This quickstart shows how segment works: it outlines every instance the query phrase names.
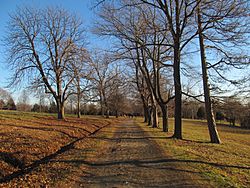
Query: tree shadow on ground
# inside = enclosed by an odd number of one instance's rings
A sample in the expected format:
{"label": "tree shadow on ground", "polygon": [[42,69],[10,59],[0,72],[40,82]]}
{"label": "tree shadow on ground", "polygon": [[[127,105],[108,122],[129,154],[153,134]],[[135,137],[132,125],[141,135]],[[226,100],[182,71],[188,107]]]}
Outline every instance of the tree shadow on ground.
{"label": "tree shadow on ground", "polygon": [[99,127],[101,128],[97,129],[89,134],[89,135],[75,139],[75,140],[63,146],[58,150],[56,152],[42,158],[33,162],[32,164],[25,166],[19,161],[15,160],[16,159],[10,156],[12,156],[11,154],[1,153],[0,157],[2,157],[6,161],[13,166],[18,164],[17,168],[18,167],[20,167],[20,170],[18,170],[10,174],[5,176],[0,179],[0,183],[5,183],[10,181],[15,178],[17,178],[26,174],[31,173],[31,172],[42,164],[46,164],[50,162],[51,160],[55,158],[59,155],[64,153],[69,150],[74,149],[74,145],[78,142],[94,134],[104,127]]}
{"label": "tree shadow on ground", "polygon": [[[136,169],[143,172],[148,171],[149,173],[153,169],[163,170],[168,173],[171,177],[162,177],[158,180],[159,182],[155,183],[156,179],[149,180],[144,177],[139,181],[135,181],[134,177],[129,177],[129,175],[123,174],[118,170],[112,174],[96,174],[90,173],[86,176],[80,178],[79,183],[86,185],[92,186],[97,185],[104,185],[104,187],[108,187],[111,185],[118,188],[120,184],[121,185],[136,187],[186,187],[187,186],[194,187],[194,181],[207,181],[207,180],[199,176],[200,172],[196,170],[182,168],[179,164],[184,163],[188,164],[189,163],[203,164],[210,165],[215,167],[224,168],[234,168],[245,169],[249,170],[250,167],[214,163],[205,161],[197,160],[191,160],[169,159],[153,159],[149,160],[122,160],[114,161],[92,162],[84,160],[53,160],[50,162],[63,163],[75,163],[79,165],[84,165],[88,166],[92,168],[102,168],[106,169],[124,167],[128,170],[130,168]],[[195,179],[190,179],[189,176],[180,176],[176,177],[172,174],[178,174],[181,173],[198,174],[198,176],[195,176]],[[149,184],[145,184],[147,181]],[[150,184],[155,184],[153,186]],[[136,176],[136,173],[133,175]]]}
{"label": "tree shadow on ground", "polygon": [[[115,165],[121,166],[124,165],[129,165],[134,166],[138,168],[155,168],[167,170],[174,172],[178,172],[197,173],[196,171],[182,169],[175,166],[175,164],[191,163],[198,164],[204,164],[220,168],[234,168],[250,170],[250,166],[242,166],[223,164],[215,163],[206,161],[198,160],[192,160],[172,159],[174,158],[168,159],[169,158],[163,159],[158,159],[136,160],[136,159],[112,161],[92,162],[85,160],[78,159],[68,160],[54,160],[57,156],[75,148],[75,144],[80,141],[87,137],[81,137],[67,144],[62,147],[56,152],[41,159],[36,161],[33,163],[9,175],[5,176],[1,179],[0,178],[0,183],[5,183],[10,181],[13,179],[29,173],[36,169],[39,165],[43,164],[52,163],[63,163],[72,164],[72,165],[76,164],[76,166],[81,165],[85,165],[90,167],[99,168],[97,167],[111,168]],[[99,139],[107,139],[117,141],[124,139],[157,139],[156,137],[148,137],[150,136],[142,137],[131,137],[111,138],[99,137],[97,136],[93,137],[90,138]],[[90,180],[96,181],[96,179],[102,179],[106,177],[97,176],[90,173],[89,172],[88,179],[90,176]],[[106,179],[107,183],[115,181],[111,176],[110,179]],[[168,187],[166,182],[160,186],[153,186],[156,187]],[[171,139],[170,137],[159,137],[158,139]],[[100,128],[90,134],[89,136],[94,134],[102,128]],[[132,182],[136,185],[142,185],[137,182]],[[177,182],[175,187],[181,186]],[[189,139],[185,141],[190,141]],[[121,183],[120,181],[116,183]],[[200,143],[199,141],[196,142]],[[170,186],[173,187],[173,185]],[[137,131],[140,132],[142,131]]]}
{"label": "tree shadow on ground", "polygon": [[88,166],[95,167],[109,166],[116,165],[134,165],[139,167],[145,165],[155,164],[174,163],[193,163],[210,165],[215,167],[226,168],[232,168],[245,169],[250,170],[250,167],[248,166],[244,166],[232,165],[216,163],[206,161],[196,160],[192,160],[174,159],[158,159],[156,160],[132,160],[114,161],[108,161],[97,163],[99,162],[91,162],[83,160],[55,160],[51,162],[55,162],[72,163],[77,163],[84,164]]}
{"label": "tree shadow on ground", "polygon": [[67,151],[73,148],[74,148],[74,144],[84,138],[80,138],[62,147],[56,152],[41,159],[36,161],[30,165],[26,166],[21,169],[17,171],[12,173],[12,174],[6,176],[1,179],[0,178],[0,183],[5,183],[12,180],[13,179],[29,173],[33,171],[33,170],[39,166],[39,165],[48,163],[50,160]]}
{"label": "tree shadow on ground", "polygon": [[16,168],[23,169],[24,167],[24,162],[21,160],[20,160],[14,156],[14,153],[4,152],[0,152],[0,159],[4,160],[3,161]]}

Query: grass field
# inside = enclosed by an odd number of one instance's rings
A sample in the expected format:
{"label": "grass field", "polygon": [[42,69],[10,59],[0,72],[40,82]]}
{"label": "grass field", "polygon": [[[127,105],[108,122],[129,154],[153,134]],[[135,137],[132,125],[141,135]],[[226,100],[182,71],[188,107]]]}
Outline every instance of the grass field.
{"label": "grass field", "polygon": [[[69,115],[64,122],[56,119],[56,115],[50,114],[29,113],[10,111],[0,111],[0,187],[20,187],[20,177],[23,182],[28,181],[24,185],[30,187],[43,184],[49,184],[45,181],[58,181],[58,178],[63,178],[63,174],[70,174],[72,166],[65,163],[47,163],[69,149],[80,144],[82,149],[86,143],[84,138],[106,125],[122,122],[124,118],[117,118],[104,119],[100,117],[92,116],[85,116],[80,119]],[[135,122],[145,130],[151,139],[155,140],[166,153],[188,170],[196,172],[209,179],[213,182],[215,187],[250,187],[250,131],[236,127],[222,126],[218,126],[218,130],[222,141],[221,145],[209,143],[209,137],[206,122],[195,120],[183,120],[183,140],[178,140],[170,138],[173,132],[173,119],[170,119],[170,129],[169,133],[164,133],[159,129],[154,129],[147,126],[142,122],[142,118],[136,118]],[[79,153],[71,154],[75,157],[85,158],[83,149],[80,157]],[[71,153],[69,153],[66,157],[70,157]],[[26,176],[18,176],[23,173]],[[78,148],[74,148],[75,153]],[[60,173],[60,177],[55,175]]]}
{"label": "grass field", "polygon": [[[65,121],[56,120],[56,114],[49,114],[29,113],[13,111],[0,111],[0,178],[0,187],[10,186],[11,187],[15,186],[15,182],[11,182],[11,184],[6,183],[1,185],[1,183],[8,182],[21,174],[25,171],[30,171],[47,162],[72,146],[75,142],[80,140],[106,125],[118,121],[114,119],[107,120],[100,117],[88,116],[78,119],[76,117],[68,116]],[[42,183],[43,179],[38,172],[38,174],[32,173],[32,183],[35,180]],[[53,170],[58,169],[55,165]],[[64,167],[60,167],[60,169],[64,169]]]}
{"label": "grass field", "polygon": [[[137,123],[160,145],[164,149],[166,153],[171,155],[175,159],[183,163],[183,165],[188,165],[191,170],[194,170],[215,182],[214,187],[250,187],[250,130],[247,130],[236,127],[222,126],[224,125],[218,126],[218,131],[223,144],[213,144],[209,143],[209,136],[206,124],[204,121],[192,120],[183,120],[183,140],[169,139],[173,135],[173,119],[170,119],[170,129],[169,133],[165,133],[161,132],[161,129],[154,129],[146,126],[142,121],[142,119],[137,119]],[[165,135],[169,138],[167,140]]]}

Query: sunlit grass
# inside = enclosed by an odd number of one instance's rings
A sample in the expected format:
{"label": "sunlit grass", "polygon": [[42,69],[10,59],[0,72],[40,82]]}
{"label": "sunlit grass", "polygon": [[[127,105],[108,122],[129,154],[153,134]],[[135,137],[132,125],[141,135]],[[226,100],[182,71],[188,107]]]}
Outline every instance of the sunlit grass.
{"label": "sunlit grass", "polygon": [[[248,187],[250,184],[250,130],[242,129],[238,127],[220,126],[217,127],[222,143],[223,144],[214,144],[210,143],[208,129],[205,121],[183,119],[183,140],[179,140],[170,138],[173,134],[173,126],[174,122],[172,118],[169,121],[169,133],[164,133],[159,129],[154,129],[149,127],[142,123],[142,119],[137,119],[137,123],[152,136],[156,137],[155,141],[162,147],[167,155],[170,155],[177,159],[193,161],[193,162],[187,163],[187,168],[195,168],[204,176],[215,182],[214,186],[219,187]],[[156,139],[160,137],[167,139]],[[201,161],[199,162],[194,162],[195,161]]]}
{"label": "sunlit grass", "polygon": [[[3,184],[0,183],[0,187],[40,187],[40,185],[47,184],[50,180],[49,184],[53,184],[53,181],[57,181],[64,177],[66,174],[70,173],[71,166],[67,164],[52,163],[52,164],[46,162],[46,157],[55,155],[59,151],[65,147],[67,148],[69,144],[77,140],[79,140],[72,149],[76,149],[73,151],[80,151],[76,148],[83,148],[87,143],[85,138],[92,133],[105,126],[117,122],[115,118],[105,119],[99,116],[84,116],[80,119],[72,115],[66,115],[66,120],[57,120],[57,114],[52,114],[29,112],[7,111],[0,111],[0,142],[1,140],[0,149],[0,178],[8,177],[13,174],[22,172],[22,169],[28,169],[31,164],[31,166],[41,162],[45,161],[44,165],[37,166],[31,173],[25,174],[21,177],[15,178],[10,181]],[[72,157],[85,157],[84,149],[80,154],[72,152]],[[70,157],[70,153],[65,156]]]}

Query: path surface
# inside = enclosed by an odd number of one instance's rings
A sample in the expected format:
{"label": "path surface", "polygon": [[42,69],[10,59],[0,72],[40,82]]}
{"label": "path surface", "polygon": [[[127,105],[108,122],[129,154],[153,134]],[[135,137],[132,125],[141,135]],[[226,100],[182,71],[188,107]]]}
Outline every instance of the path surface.
{"label": "path surface", "polygon": [[100,147],[96,147],[95,155],[83,162],[88,166],[87,174],[79,179],[77,186],[88,187],[210,187],[210,186],[207,180],[202,179],[198,172],[189,170],[185,170],[185,163],[178,164],[170,157],[166,156],[153,139],[150,138],[146,132],[142,130],[139,126],[134,124],[131,119],[124,123],[111,128],[110,126],[103,129],[96,135],[92,139],[99,142]]}

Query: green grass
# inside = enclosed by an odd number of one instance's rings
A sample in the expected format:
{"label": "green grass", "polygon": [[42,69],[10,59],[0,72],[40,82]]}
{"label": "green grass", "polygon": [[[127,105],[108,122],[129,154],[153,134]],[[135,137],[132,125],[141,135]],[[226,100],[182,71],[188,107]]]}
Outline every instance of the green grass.
{"label": "green grass", "polygon": [[170,125],[168,133],[164,133],[159,129],[154,129],[149,127],[142,123],[142,119],[137,119],[137,123],[154,138],[153,138],[164,150],[166,154],[172,156],[177,159],[186,161],[187,168],[196,169],[205,177],[214,182],[213,186],[218,187],[250,187],[250,130],[247,130],[236,127],[222,126],[217,126],[222,143],[223,144],[214,144],[210,143],[208,129],[205,121],[183,119],[183,140],[169,138],[173,135],[173,126],[174,122],[173,119],[168,120]]}

